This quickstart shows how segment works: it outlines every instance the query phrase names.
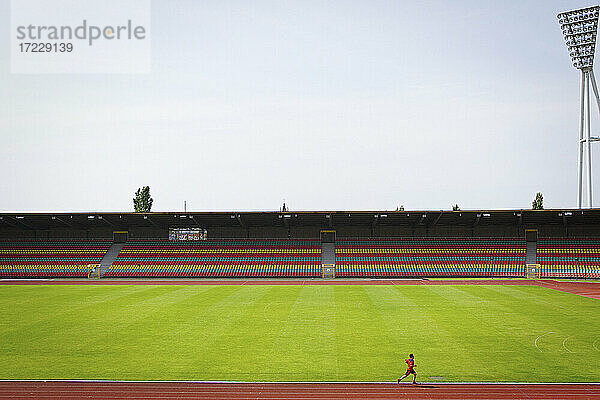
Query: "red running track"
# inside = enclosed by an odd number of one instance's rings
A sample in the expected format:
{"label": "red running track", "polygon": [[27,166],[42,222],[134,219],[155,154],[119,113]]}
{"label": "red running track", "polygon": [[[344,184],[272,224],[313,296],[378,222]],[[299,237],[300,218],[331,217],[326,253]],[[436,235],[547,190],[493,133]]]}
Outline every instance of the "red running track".
{"label": "red running track", "polygon": [[95,399],[221,399],[245,400],[250,399],[388,399],[487,399],[558,399],[567,400],[600,398],[600,384],[425,384],[339,383],[213,383],[187,382],[116,382],[18,381],[2,381],[0,385],[0,399],[78,399],[82,398]]}
{"label": "red running track", "polygon": [[567,282],[548,280],[540,281],[539,280],[538,285],[549,288],[570,293],[592,298],[600,300],[600,283],[596,282]]}

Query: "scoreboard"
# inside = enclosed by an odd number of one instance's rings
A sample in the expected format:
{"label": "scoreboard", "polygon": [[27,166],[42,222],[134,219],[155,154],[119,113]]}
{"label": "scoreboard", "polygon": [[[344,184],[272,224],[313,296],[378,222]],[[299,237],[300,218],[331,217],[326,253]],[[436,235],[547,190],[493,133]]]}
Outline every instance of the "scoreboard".
{"label": "scoreboard", "polygon": [[169,228],[169,240],[176,241],[192,241],[207,240],[207,231],[203,229],[199,228]]}

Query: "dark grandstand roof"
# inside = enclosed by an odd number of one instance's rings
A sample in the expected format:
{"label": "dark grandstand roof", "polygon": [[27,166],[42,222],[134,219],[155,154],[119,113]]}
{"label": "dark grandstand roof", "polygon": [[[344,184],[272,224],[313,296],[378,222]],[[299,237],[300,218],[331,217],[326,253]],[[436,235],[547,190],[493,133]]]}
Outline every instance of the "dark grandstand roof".
{"label": "dark grandstand roof", "polygon": [[395,226],[410,226],[425,225],[430,227],[455,225],[459,226],[560,224],[565,225],[581,225],[600,224],[600,209],[550,209],[546,210],[516,210],[418,211],[301,211],[279,212],[162,212],[141,213],[121,212],[62,212],[58,213],[38,212],[0,212],[0,229],[14,228],[18,229],[41,230],[58,228],[89,229],[103,227],[112,228],[116,230],[137,227],[150,227],[162,229],[173,227],[200,227],[204,228],[223,227],[249,227],[304,226],[319,227],[388,225]]}

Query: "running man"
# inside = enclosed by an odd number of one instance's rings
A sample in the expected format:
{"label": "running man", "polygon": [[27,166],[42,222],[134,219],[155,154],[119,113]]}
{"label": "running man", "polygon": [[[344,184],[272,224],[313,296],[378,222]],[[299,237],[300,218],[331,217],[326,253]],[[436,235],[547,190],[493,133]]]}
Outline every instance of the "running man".
{"label": "running man", "polygon": [[414,355],[410,353],[409,358],[410,359],[404,359],[407,364],[407,370],[405,374],[401,377],[398,379],[398,383],[410,374],[413,374],[413,384],[416,384],[416,373],[414,370],[415,365],[414,362]]}

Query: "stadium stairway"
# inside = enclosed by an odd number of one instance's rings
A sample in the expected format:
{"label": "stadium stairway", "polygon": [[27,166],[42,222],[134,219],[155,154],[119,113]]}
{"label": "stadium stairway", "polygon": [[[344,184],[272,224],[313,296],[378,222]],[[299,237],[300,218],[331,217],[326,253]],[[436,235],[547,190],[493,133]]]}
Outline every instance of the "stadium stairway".
{"label": "stadium stairway", "polygon": [[322,243],[321,256],[321,264],[335,264],[335,243]]}
{"label": "stadium stairway", "polygon": [[120,243],[113,243],[107,251],[103,257],[100,263],[99,273],[99,277],[102,277],[106,271],[107,271],[118,256],[120,252],[126,243],[122,242]]}
{"label": "stadium stairway", "polygon": [[531,241],[527,241],[526,248],[526,264],[536,264],[537,262],[537,242]]}

